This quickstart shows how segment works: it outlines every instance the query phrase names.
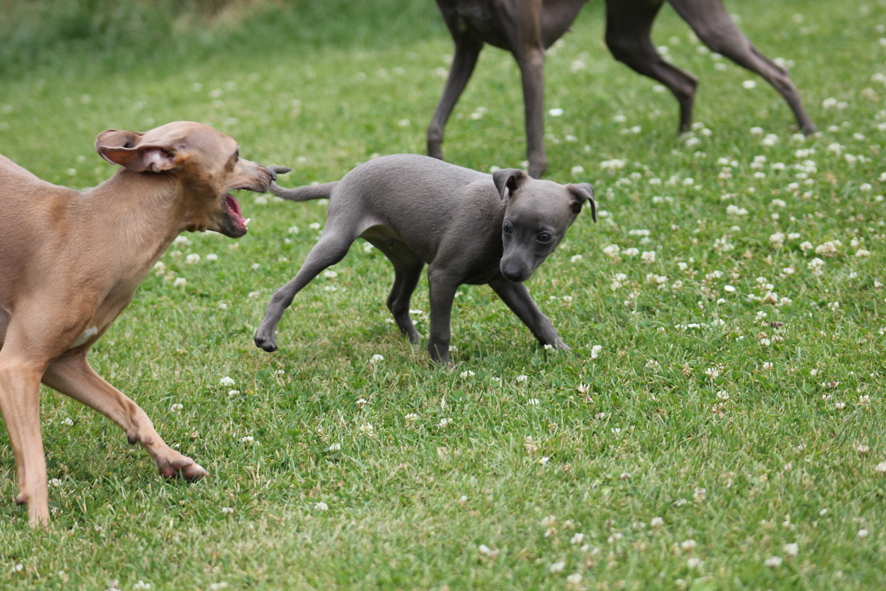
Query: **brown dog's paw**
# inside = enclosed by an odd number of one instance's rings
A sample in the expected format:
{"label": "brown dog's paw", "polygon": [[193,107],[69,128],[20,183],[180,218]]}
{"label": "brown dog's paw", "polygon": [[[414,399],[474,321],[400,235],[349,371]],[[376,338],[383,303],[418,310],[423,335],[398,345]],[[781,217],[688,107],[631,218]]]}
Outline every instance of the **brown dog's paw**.
{"label": "brown dog's paw", "polygon": [[208,474],[204,468],[186,456],[180,459],[172,462],[157,462],[159,471],[162,476],[168,479],[181,479],[188,482],[195,482]]}

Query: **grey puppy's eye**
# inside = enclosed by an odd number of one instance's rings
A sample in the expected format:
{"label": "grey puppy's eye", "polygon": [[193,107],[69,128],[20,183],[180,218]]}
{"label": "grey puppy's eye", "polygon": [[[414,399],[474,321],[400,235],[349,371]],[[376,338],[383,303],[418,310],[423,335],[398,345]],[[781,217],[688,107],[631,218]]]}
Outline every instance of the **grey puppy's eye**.
{"label": "grey puppy's eye", "polygon": [[542,243],[549,243],[552,239],[552,235],[547,232],[543,232],[538,235],[537,240]]}
{"label": "grey puppy's eye", "polygon": [[503,229],[506,234],[511,234],[513,231],[513,227],[511,223],[507,221],[504,224]]}

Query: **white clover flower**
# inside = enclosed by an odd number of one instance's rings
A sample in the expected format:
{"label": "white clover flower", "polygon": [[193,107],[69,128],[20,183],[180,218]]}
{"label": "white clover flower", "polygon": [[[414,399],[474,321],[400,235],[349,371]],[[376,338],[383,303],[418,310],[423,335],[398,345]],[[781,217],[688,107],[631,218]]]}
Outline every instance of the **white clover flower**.
{"label": "white clover flower", "polygon": [[565,111],[561,108],[554,108],[549,110],[549,115],[552,117],[559,117],[563,115]]}
{"label": "white clover flower", "polygon": [[828,257],[833,256],[838,252],[837,247],[838,243],[834,241],[828,241],[815,248],[815,254]]}
{"label": "white clover flower", "polygon": [[655,251],[644,251],[641,256],[641,260],[646,263],[651,264],[656,261],[656,255]]}
{"label": "white clover flower", "polygon": [[468,370],[461,372],[460,377],[463,379],[469,378],[474,376],[475,372],[471,370]]}
{"label": "white clover flower", "polygon": [[336,271],[328,270],[323,273],[324,277],[331,280],[337,278],[338,275]]}
{"label": "white clover flower", "polygon": [[384,361],[384,356],[380,354],[374,354],[371,358],[369,363],[374,364],[379,362]]}
{"label": "white clover flower", "polygon": [[823,260],[819,258],[814,258],[807,264],[807,268],[811,271],[813,275],[818,276],[823,274],[822,268],[825,264]]}
{"label": "white clover flower", "polygon": [[363,423],[359,428],[359,432],[370,437],[374,436],[374,429],[371,423]]}
{"label": "white clover flower", "polygon": [[327,451],[331,452],[340,451],[341,449],[341,444],[339,443],[332,443],[327,449]]}
{"label": "white clover flower", "polygon": [[603,249],[603,253],[608,256],[614,258],[618,257],[620,249],[618,245],[611,244],[607,246]]}
{"label": "white clover flower", "polygon": [[577,262],[581,261],[583,257],[582,256],[581,254],[576,254],[578,255],[573,255],[570,260],[574,263]]}
{"label": "white clover flower", "polygon": [[650,526],[654,528],[659,528],[663,526],[664,524],[663,518],[659,517],[653,517],[650,522]]}
{"label": "white clover flower", "polygon": [[746,80],[742,82],[742,86],[746,89],[750,90],[756,87],[756,81],[752,80]]}
{"label": "white clover flower", "polygon": [[591,354],[590,355],[591,359],[595,359],[598,358],[603,349],[604,348],[600,345],[594,345],[591,350]]}
{"label": "white clover flower", "polygon": [[180,278],[176,278],[173,284],[176,287],[184,286],[187,284],[187,280],[182,277],[178,277]]}
{"label": "white clover flower", "polygon": [[868,535],[869,534],[868,530],[863,528],[864,529],[860,529],[857,533],[857,537],[861,540],[865,539]]}
{"label": "white clover flower", "polygon": [[559,561],[550,565],[549,572],[553,574],[562,572],[565,568],[566,564],[565,561]]}
{"label": "white clover flower", "polygon": [[578,176],[584,174],[585,170],[584,169],[581,165],[572,166],[571,173],[574,176]]}
{"label": "white clover flower", "polygon": [[764,130],[760,127],[753,127],[749,130],[751,135],[762,135]]}
{"label": "white clover flower", "polygon": [[767,558],[764,562],[764,566],[774,569],[778,567],[782,564],[782,558],[779,556],[774,556]]}
{"label": "white clover flower", "polygon": [[694,539],[688,539],[682,542],[681,542],[680,546],[683,550],[690,551],[696,548],[697,544]]}
{"label": "white clover flower", "polygon": [[241,438],[241,442],[244,443],[251,444],[255,442],[254,437],[252,436],[243,436],[245,437]]}
{"label": "white clover flower", "polygon": [[327,503],[323,502],[324,501],[319,501],[314,505],[314,509],[317,511],[328,511],[329,507],[328,507]]}
{"label": "white clover flower", "polygon": [[179,403],[176,403],[171,405],[170,409],[172,412],[176,412],[181,410],[183,409],[183,405]]}
{"label": "white clover flower", "polygon": [[219,383],[222,386],[231,386],[235,385],[235,381],[230,377],[226,376],[222,378],[221,379]]}
{"label": "white clover flower", "polygon": [[230,507],[222,507],[221,510],[222,514],[230,514],[234,513],[234,509]]}
{"label": "white clover flower", "polygon": [[529,379],[527,375],[525,375],[521,374],[516,377],[516,381],[519,382],[524,382],[528,380]]}

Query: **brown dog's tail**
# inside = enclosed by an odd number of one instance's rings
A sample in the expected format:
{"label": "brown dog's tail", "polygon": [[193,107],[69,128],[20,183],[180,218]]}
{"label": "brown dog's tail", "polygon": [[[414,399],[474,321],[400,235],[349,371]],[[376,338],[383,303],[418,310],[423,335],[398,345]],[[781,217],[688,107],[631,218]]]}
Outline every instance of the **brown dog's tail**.
{"label": "brown dog's tail", "polygon": [[274,195],[283,199],[298,202],[325,198],[329,198],[337,182],[333,182],[317,185],[311,185],[287,189],[280,186],[272,182],[268,191]]}

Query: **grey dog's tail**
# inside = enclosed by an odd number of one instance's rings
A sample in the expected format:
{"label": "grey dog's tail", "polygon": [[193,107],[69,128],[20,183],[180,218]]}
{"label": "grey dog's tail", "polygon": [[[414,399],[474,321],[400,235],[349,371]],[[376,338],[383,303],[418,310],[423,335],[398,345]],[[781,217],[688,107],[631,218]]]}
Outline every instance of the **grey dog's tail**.
{"label": "grey dog's tail", "polygon": [[325,198],[329,198],[333,189],[338,181],[323,184],[303,186],[289,189],[281,187],[274,182],[270,184],[269,192],[278,197],[287,200],[299,202]]}

